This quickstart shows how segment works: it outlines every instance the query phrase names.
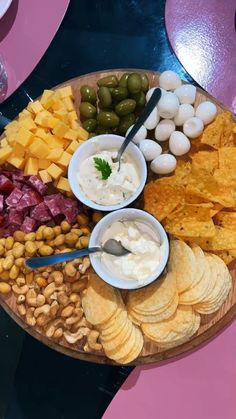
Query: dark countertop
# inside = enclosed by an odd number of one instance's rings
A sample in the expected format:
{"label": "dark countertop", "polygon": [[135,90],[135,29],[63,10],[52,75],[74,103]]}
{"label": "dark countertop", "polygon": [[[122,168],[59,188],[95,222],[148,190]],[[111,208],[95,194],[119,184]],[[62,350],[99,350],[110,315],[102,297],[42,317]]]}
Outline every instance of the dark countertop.
{"label": "dark countertop", "polygon": [[[71,0],[67,13],[52,43],[36,68],[16,92],[0,106],[0,111],[10,119],[15,117],[21,109],[27,105],[29,98],[36,98],[45,88],[49,88],[68,79],[97,70],[116,68],[141,68],[162,71],[166,69],[173,69],[182,77],[191,81],[171,50],[166,36],[164,24],[164,13],[165,1],[123,0],[116,2],[108,0],[96,0],[89,2],[85,0]],[[131,367],[116,367],[92,364],[65,357],[43,345],[21,330],[0,307],[0,419],[75,419],[79,418],[100,419],[106,408],[132,369]]]}

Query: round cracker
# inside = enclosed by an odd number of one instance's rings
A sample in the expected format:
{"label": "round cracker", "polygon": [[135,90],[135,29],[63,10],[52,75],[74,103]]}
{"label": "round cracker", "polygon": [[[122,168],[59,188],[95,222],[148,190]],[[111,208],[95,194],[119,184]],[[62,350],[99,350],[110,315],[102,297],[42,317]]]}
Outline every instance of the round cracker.
{"label": "round cracker", "polygon": [[143,336],[140,330],[141,329],[136,328],[136,341],[134,346],[130,352],[129,353],[129,354],[122,358],[116,360],[116,362],[123,364],[127,364],[131,362],[139,356],[142,350],[144,341],[143,340]]}
{"label": "round cracker", "polygon": [[179,301],[179,297],[177,293],[176,293],[173,300],[172,300],[170,305],[164,310],[161,313],[157,314],[144,314],[138,313],[134,310],[130,311],[130,318],[139,324],[144,323],[154,323],[162,321],[169,318],[170,317],[174,314],[177,308]]}
{"label": "round cracker", "polygon": [[103,348],[106,355],[110,358],[114,360],[117,360],[126,357],[132,349],[134,347],[135,343],[136,335],[136,329],[138,328],[131,323],[132,327],[131,328],[131,333],[123,344],[119,345],[116,349],[112,350],[107,349],[107,348],[105,345]]}
{"label": "round cracker", "polygon": [[200,316],[197,312],[195,318],[191,332],[191,333],[178,340],[173,341],[170,343],[162,344],[158,344],[159,349],[166,350],[164,349],[169,349],[173,347],[178,346],[188,341],[192,336],[196,334],[200,326]]}
{"label": "round cracker", "polygon": [[109,326],[104,329],[100,328],[101,332],[101,336],[105,339],[107,338],[110,339],[111,337],[115,337],[123,327],[126,321],[127,317],[127,311],[125,310],[121,310],[120,313],[113,321]]}
{"label": "round cracker", "polygon": [[103,339],[102,335],[100,335],[100,340],[103,346],[104,351],[107,353],[111,353],[116,350],[120,348],[129,338],[132,332],[133,325],[131,321],[127,318],[125,324],[124,324],[122,329],[119,334],[115,337],[108,340],[107,339]]}
{"label": "round cracker", "polygon": [[187,244],[180,240],[172,240],[170,243],[170,256],[168,265],[168,269],[174,272],[176,276],[176,281],[178,292],[181,293],[190,288],[194,284],[196,283],[196,270],[197,272],[196,263],[196,259],[194,254],[191,248]]}

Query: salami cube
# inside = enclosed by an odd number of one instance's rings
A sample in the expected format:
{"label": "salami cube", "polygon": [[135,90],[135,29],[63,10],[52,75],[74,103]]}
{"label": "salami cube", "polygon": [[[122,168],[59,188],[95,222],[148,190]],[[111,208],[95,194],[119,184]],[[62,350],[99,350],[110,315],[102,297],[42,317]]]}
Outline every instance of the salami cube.
{"label": "salami cube", "polygon": [[47,185],[42,182],[37,176],[33,175],[34,176],[30,176],[27,182],[30,186],[34,188],[36,191],[42,195],[46,195],[45,194],[47,191]]}
{"label": "salami cube", "polygon": [[23,172],[19,171],[20,172],[13,172],[12,177],[12,179],[14,183],[16,182],[20,182],[24,183],[26,180],[24,175]]}
{"label": "salami cube", "polygon": [[79,210],[76,202],[75,201],[68,198],[64,198],[63,201],[63,214],[65,215],[66,219],[70,224],[75,222],[76,221],[76,217],[78,214]]}
{"label": "salami cube", "polygon": [[0,226],[2,226],[4,224],[5,218],[3,214],[0,214]]}
{"label": "salami cube", "polygon": [[29,233],[35,230],[36,228],[37,223],[36,220],[32,219],[33,218],[26,217],[21,227],[22,231],[26,232],[24,233]]}
{"label": "salami cube", "polygon": [[63,203],[63,198],[62,194],[58,193],[59,194],[54,194],[47,196],[44,197],[44,201],[46,205],[50,211],[53,217],[54,217],[62,213],[62,208],[63,206],[62,201]]}
{"label": "salami cube", "polygon": [[36,207],[32,209],[31,216],[33,218],[38,221],[42,222],[46,222],[52,220],[51,214],[49,212],[48,208],[44,202],[39,203]]}
{"label": "salami cube", "polygon": [[11,225],[9,226],[5,229],[3,233],[3,237],[7,237],[12,236],[15,231],[18,230],[19,230],[19,226],[15,225]]}
{"label": "salami cube", "polygon": [[11,181],[11,180],[7,178],[4,174],[1,174],[0,177],[0,191],[3,192],[10,192],[14,189],[14,185]]}
{"label": "salami cube", "polygon": [[18,204],[20,200],[23,195],[23,192],[19,189],[15,187],[14,189],[7,198],[5,202],[10,207],[16,207]]}
{"label": "salami cube", "polygon": [[3,210],[4,204],[4,196],[2,195],[0,195],[0,212],[4,211]]}
{"label": "salami cube", "polygon": [[29,192],[33,190],[32,189],[29,185],[25,184],[24,184],[22,188],[22,190],[25,194],[25,192]]}
{"label": "salami cube", "polygon": [[41,201],[42,203],[42,197],[36,192],[32,190],[25,192],[24,194],[20,200],[18,205],[17,206],[18,211],[20,211],[27,208],[38,205]]}
{"label": "salami cube", "polygon": [[23,213],[18,211],[14,208],[11,208],[9,212],[8,219],[8,221],[9,225],[13,225],[12,224],[16,225],[21,226],[23,222]]}

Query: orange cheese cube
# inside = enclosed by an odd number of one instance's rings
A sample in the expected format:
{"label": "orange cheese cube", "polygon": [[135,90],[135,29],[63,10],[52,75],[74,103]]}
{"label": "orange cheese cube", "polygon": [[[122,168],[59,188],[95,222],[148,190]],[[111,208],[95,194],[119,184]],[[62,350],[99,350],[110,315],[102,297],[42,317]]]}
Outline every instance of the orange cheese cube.
{"label": "orange cheese cube", "polygon": [[79,120],[78,119],[78,117],[76,111],[74,111],[76,110],[72,111],[68,113],[68,117],[70,121],[70,122],[75,121]]}
{"label": "orange cheese cube", "polygon": [[8,141],[6,137],[4,137],[1,141],[0,143],[1,147],[5,147],[9,145]]}
{"label": "orange cheese cube", "polygon": [[11,146],[16,144],[15,141],[16,134],[12,133],[14,134],[9,134],[9,135],[7,134],[6,138],[8,142]]}
{"label": "orange cheese cube", "polygon": [[25,118],[21,120],[20,119],[19,124],[20,126],[25,128],[26,129],[30,131],[33,130],[35,130],[37,127],[33,120],[30,118]]}
{"label": "orange cheese cube", "polygon": [[11,146],[10,148],[9,144],[8,146],[1,148],[0,149],[0,160],[4,160],[3,161],[7,159],[11,154],[13,150]]}
{"label": "orange cheese cube", "polygon": [[77,131],[78,135],[78,140],[84,141],[88,139],[88,135],[89,135],[87,131],[84,128],[80,127],[79,127]]}
{"label": "orange cheese cube", "polygon": [[74,104],[71,98],[70,97],[66,97],[62,99],[63,101],[63,103],[65,107],[67,110],[68,111],[73,111],[74,109]]}
{"label": "orange cheese cube", "polygon": [[24,109],[23,111],[19,113],[19,119],[22,118],[22,119],[25,118],[30,118],[32,119],[33,117],[32,112],[28,111],[30,110]]}
{"label": "orange cheese cube", "polygon": [[69,164],[71,158],[71,154],[65,151],[64,151],[61,156],[58,160],[58,164],[63,165],[61,166],[67,167]]}
{"label": "orange cheese cube", "polygon": [[25,161],[24,157],[20,157],[15,154],[11,154],[7,159],[7,162],[14,166],[15,167],[19,169],[23,169],[24,167]]}
{"label": "orange cheese cube", "polygon": [[75,120],[70,123],[72,124],[70,124],[72,129],[75,130],[79,128],[79,124],[77,120],[76,122]]}
{"label": "orange cheese cube", "polygon": [[63,177],[60,177],[60,178],[57,184],[57,188],[64,191],[69,192],[71,191],[71,189],[67,178]]}
{"label": "orange cheese cube", "polygon": [[70,129],[65,133],[64,138],[71,140],[76,140],[78,138],[78,134],[76,130]]}
{"label": "orange cheese cube", "polygon": [[15,143],[13,149],[14,154],[18,156],[19,157],[24,157],[26,149],[25,148],[25,147],[18,143]]}
{"label": "orange cheese cube", "polygon": [[76,141],[74,139],[74,142],[73,140],[67,148],[66,151],[71,154],[73,154],[79,146],[80,144]]}
{"label": "orange cheese cube", "polygon": [[58,148],[63,148],[63,143],[64,145],[63,139],[57,137],[52,135],[51,133],[48,133],[46,138],[45,139],[46,143],[47,143],[49,148],[51,149]]}
{"label": "orange cheese cube", "polygon": [[60,120],[66,124],[69,124],[68,112],[63,108],[59,108],[61,109],[55,110],[53,114]]}
{"label": "orange cheese cube", "polygon": [[42,111],[44,110],[44,109],[39,100],[34,101],[36,102],[29,102],[28,107],[27,105],[27,109],[31,111],[35,114],[37,114]]}
{"label": "orange cheese cube", "polygon": [[40,170],[39,173],[39,175],[41,179],[44,183],[48,183],[52,182],[52,178],[48,172],[46,171],[48,170]]}
{"label": "orange cheese cube", "polygon": [[45,89],[43,92],[43,93],[41,97],[40,102],[42,105],[43,107],[44,105],[51,96],[53,95],[54,91],[52,90]]}
{"label": "orange cheese cube", "polygon": [[62,156],[63,150],[62,148],[55,148],[51,150],[47,156],[47,160],[49,160],[53,162],[57,162],[60,158]]}
{"label": "orange cheese cube", "polygon": [[29,175],[37,175],[38,171],[38,160],[35,158],[29,157],[26,161],[24,172],[24,174],[28,176]]}
{"label": "orange cheese cube", "polygon": [[50,112],[46,111],[48,110],[43,110],[43,111],[38,113],[35,118],[35,120],[34,120],[36,124],[43,126],[43,120],[45,117],[49,117],[51,116]]}
{"label": "orange cheese cube", "polygon": [[37,128],[34,133],[36,137],[38,137],[44,140],[46,139],[47,135],[47,131],[45,129],[41,128]]}
{"label": "orange cheese cube", "polygon": [[56,125],[53,130],[53,134],[61,138],[62,138],[67,131],[68,131],[69,127],[69,126],[60,121],[56,124]]}
{"label": "orange cheese cube", "polygon": [[19,131],[16,133],[15,138],[15,142],[19,143],[20,144],[25,147],[27,147],[30,143],[33,138],[33,133],[23,127],[20,127]]}
{"label": "orange cheese cube", "polygon": [[57,111],[62,109],[65,110],[65,106],[62,100],[60,99],[56,99],[58,100],[55,100],[51,107],[51,108],[53,111]]}
{"label": "orange cheese cube", "polygon": [[70,85],[69,85],[61,88],[59,88],[57,89],[57,93],[59,94],[61,98],[71,97],[72,99],[73,95],[72,89]]}
{"label": "orange cheese cube", "polygon": [[35,138],[32,144],[30,145],[29,150],[32,155],[39,158],[44,158],[48,155],[49,151],[48,145],[41,139],[36,137]]}
{"label": "orange cheese cube", "polygon": [[41,169],[47,169],[50,165],[51,164],[50,161],[49,161],[45,159],[39,159],[38,162],[38,168]]}
{"label": "orange cheese cube", "polygon": [[57,179],[62,175],[63,171],[60,167],[53,163],[47,168],[47,171],[49,174],[53,179]]}
{"label": "orange cheese cube", "polygon": [[57,124],[58,123],[58,119],[52,116],[46,116],[42,118],[42,123],[43,127],[49,128],[53,129]]}
{"label": "orange cheese cube", "polygon": [[18,132],[19,128],[19,122],[17,121],[13,121],[7,125],[4,129],[5,129],[6,135],[11,134]]}

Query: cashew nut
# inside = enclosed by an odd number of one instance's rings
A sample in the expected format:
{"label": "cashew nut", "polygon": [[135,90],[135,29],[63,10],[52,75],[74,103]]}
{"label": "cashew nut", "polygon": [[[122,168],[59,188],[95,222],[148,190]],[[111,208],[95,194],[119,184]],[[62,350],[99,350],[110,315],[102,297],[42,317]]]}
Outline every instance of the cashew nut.
{"label": "cashew nut", "polygon": [[[72,293],[69,297],[69,298],[72,303],[78,303],[78,301],[81,305],[81,301],[80,296],[78,293]],[[76,305],[77,307],[77,304]]]}
{"label": "cashew nut", "polygon": [[82,308],[80,313],[79,313],[75,316],[74,316],[67,318],[65,322],[67,326],[74,325],[74,324],[79,322],[83,316],[83,311]]}
{"label": "cashew nut", "polygon": [[39,315],[36,320],[36,324],[40,327],[44,327],[50,320],[50,318],[45,314],[43,313]]}
{"label": "cashew nut", "polygon": [[84,257],[83,262],[80,266],[79,264],[79,269],[80,273],[84,274],[90,266],[91,265],[90,260],[88,257]]}
{"label": "cashew nut", "polygon": [[102,345],[101,344],[97,342],[97,340],[99,336],[99,332],[96,330],[91,330],[88,336],[87,337],[87,343],[89,348],[91,348],[91,350],[100,351],[102,349]]}
{"label": "cashew nut", "polygon": [[90,329],[86,327],[80,327],[76,333],[72,333],[68,331],[66,331],[64,332],[64,336],[67,342],[71,344],[73,344],[77,342],[77,341],[81,339],[85,336],[88,336]]}
{"label": "cashew nut", "polygon": [[61,285],[63,282],[63,275],[61,271],[54,271],[50,274],[49,278],[53,280],[55,283],[55,285]]}
{"label": "cashew nut", "polygon": [[5,294],[9,293],[11,291],[11,287],[8,283],[4,282],[0,282],[0,293]]}
{"label": "cashew nut", "polygon": [[39,307],[44,305],[45,303],[45,297],[41,294],[39,294],[37,295],[34,289],[29,289],[29,290],[26,295],[26,303],[30,306],[35,307]]}
{"label": "cashew nut", "polygon": [[64,306],[66,306],[69,302],[69,298],[66,294],[65,292],[59,292],[57,296],[58,302]]}
{"label": "cashew nut", "polygon": [[17,307],[17,309],[19,313],[21,316],[25,316],[26,312],[26,309],[24,305],[23,304],[19,304]]}
{"label": "cashew nut", "polygon": [[24,303],[26,298],[25,295],[19,295],[17,298],[17,304],[21,304]]}
{"label": "cashew nut", "polygon": [[83,277],[78,281],[71,284],[71,291],[74,292],[78,292],[78,293],[84,290],[87,286],[87,279],[88,281],[87,275],[84,277]]}
{"label": "cashew nut", "polygon": [[44,304],[43,306],[39,307],[36,308],[34,312],[34,314],[36,318],[41,314],[43,313],[44,314],[49,316],[50,314],[50,305],[48,304]]}
{"label": "cashew nut", "polygon": [[35,309],[32,307],[31,307],[26,310],[25,320],[26,318],[26,323],[31,326],[35,326],[36,322],[36,320],[34,316]]}
{"label": "cashew nut", "polygon": [[69,305],[63,309],[61,313],[61,317],[64,318],[70,317],[72,314],[74,310],[74,306],[73,305]]}
{"label": "cashew nut", "polygon": [[63,335],[63,329],[61,328],[57,328],[59,329],[56,329],[53,335],[53,339],[60,339]]}
{"label": "cashew nut", "polygon": [[71,332],[75,332],[81,327],[85,327],[92,328],[92,326],[86,319],[84,315],[81,320],[80,320],[76,323],[74,325],[73,324],[71,330],[73,331]]}
{"label": "cashew nut", "polygon": [[27,293],[29,289],[30,288],[26,285],[24,285],[20,287],[18,285],[14,284],[12,287],[13,292],[18,295],[20,294],[24,294],[23,295]]}
{"label": "cashew nut", "polygon": [[22,275],[20,275],[16,280],[16,284],[20,287],[24,285],[25,285],[26,281],[25,282],[25,277]]}
{"label": "cashew nut", "polygon": [[56,319],[55,319],[51,321],[50,322],[47,326],[46,331],[46,336],[49,338],[51,338],[54,334],[56,330],[59,326],[63,326],[63,322],[62,319],[58,318]]}
{"label": "cashew nut", "polygon": [[56,316],[59,309],[59,305],[57,301],[56,300],[52,302],[50,310],[51,317],[55,317]]}

